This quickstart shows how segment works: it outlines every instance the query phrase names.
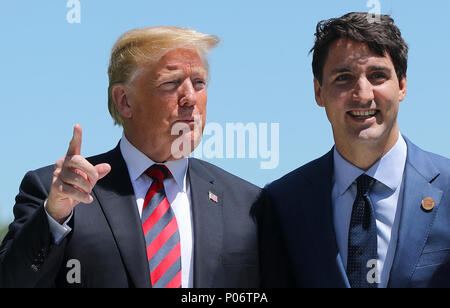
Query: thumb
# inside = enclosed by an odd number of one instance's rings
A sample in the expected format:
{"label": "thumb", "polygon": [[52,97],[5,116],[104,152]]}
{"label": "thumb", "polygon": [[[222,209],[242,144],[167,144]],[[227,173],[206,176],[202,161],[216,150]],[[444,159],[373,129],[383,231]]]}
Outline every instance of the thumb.
{"label": "thumb", "polygon": [[104,177],[111,171],[111,167],[110,165],[106,163],[102,163],[95,166],[95,170],[96,169],[99,176],[98,175],[98,180],[102,179]]}

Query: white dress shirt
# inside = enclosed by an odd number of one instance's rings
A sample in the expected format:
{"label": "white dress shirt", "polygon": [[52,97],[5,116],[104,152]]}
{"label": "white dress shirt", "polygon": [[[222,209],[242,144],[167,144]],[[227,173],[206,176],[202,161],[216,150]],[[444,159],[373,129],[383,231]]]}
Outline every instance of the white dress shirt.
{"label": "white dress shirt", "polygon": [[377,229],[377,244],[378,260],[377,267],[380,279],[379,287],[387,287],[389,276],[395,254],[399,223],[399,219],[403,201],[403,176],[407,154],[407,145],[400,134],[398,140],[392,149],[386,154],[366,172],[358,168],[347,161],[334,148],[334,170],[332,194],[332,198],[334,225],[339,252],[344,266],[346,269],[348,252],[348,235],[353,205],[357,192],[356,178],[365,173],[376,180],[369,194],[374,209]]}

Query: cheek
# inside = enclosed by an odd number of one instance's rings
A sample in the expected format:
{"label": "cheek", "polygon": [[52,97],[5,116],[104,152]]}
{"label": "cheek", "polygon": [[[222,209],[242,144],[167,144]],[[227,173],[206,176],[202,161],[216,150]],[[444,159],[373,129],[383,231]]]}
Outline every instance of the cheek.
{"label": "cheek", "polygon": [[345,107],[351,100],[351,95],[346,94],[341,91],[330,91],[324,99],[324,102],[327,115],[330,120],[333,119],[337,120],[345,116]]}
{"label": "cheek", "polygon": [[198,94],[197,103],[199,105],[199,109],[201,108],[202,110],[206,109],[207,101],[207,95],[206,91]]}
{"label": "cheek", "polygon": [[177,111],[178,107],[178,105],[177,96],[173,94],[165,94],[160,96],[152,98],[152,103],[150,108],[149,109],[149,113],[153,115],[153,117],[156,117],[161,119],[162,120],[169,117]]}
{"label": "cheek", "polygon": [[381,86],[380,86],[374,90],[375,101],[377,101],[381,104],[385,105],[385,107],[390,108],[396,107],[401,99],[400,88],[396,85],[392,85],[392,83],[386,83],[385,85]]}
{"label": "cheek", "polygon": [[399,106],[399,102],[398,98],[394,95],[377,95],[379,96],[375,96],[375,101],[377,105],[377,108],[383,111],[387,114],[396,114],[398,111]]}
{"label": "cheek", "polygon": [[346,105],[348,107],[352,102],[352,92],[350,91],[345,91],[341,89],[338,89],[334,88],[329,91],[328,91],[323,99],[326,103],[326,107],[335,112],[338,113],[344,110],[345,110]]}
{"label": "cheek", "polygon": [[204,125],[206,120],[207,102],[207,97],[206,93],[199,93],[197,97],[196,98],[196,102],[194,114],[201,115],[203,123],[202,124]]}
{"label": "cheek", "polygon": [[353,91],[353,87],[351,84],[347,86],[340,86],[330,85],[329,84],[328,89],[325,93],[326,97],[334,101],[340,101],[351,100],[352,98]]}
{"label": "cheek", "polygon": [[341,117],[341,116],[338,110],[334,109],[335,108],[326,107],[326,111],[327,117],[329,121],[332,125],[337,125],[342,122]]}

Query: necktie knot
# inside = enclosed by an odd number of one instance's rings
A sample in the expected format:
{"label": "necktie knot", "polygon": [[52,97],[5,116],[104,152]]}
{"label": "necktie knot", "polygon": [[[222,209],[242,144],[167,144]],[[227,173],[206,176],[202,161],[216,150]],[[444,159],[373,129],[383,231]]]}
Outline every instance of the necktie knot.
{"label": "necktie knot", "polygon": [[171,176],[171,173],[169,169],[164,165],[158,164],[154,164],[145,171],[145,174],[154,180],[163,182],[162,181],[165,179]]}
{"label": "necktie knot", "polygon": [[356,181],[357,181],[357,194],[361,196],[367,195],[368,193],[375,181],[376,180],[366,174],[362,174]]}

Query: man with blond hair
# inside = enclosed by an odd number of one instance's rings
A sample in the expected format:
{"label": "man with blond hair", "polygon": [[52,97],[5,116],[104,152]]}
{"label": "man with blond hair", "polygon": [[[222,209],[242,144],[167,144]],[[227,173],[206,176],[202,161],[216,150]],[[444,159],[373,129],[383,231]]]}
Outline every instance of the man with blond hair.
{"label": "man with blond hair", "polygon": [[259,281],[256,228],[248,213],[260,192],[259,188],[206,162],[187,157],[200,142],[206,118],[208,67],[205,54],[219,43],[217,37],[188,29],[172,27],[154,27],[129,31],[119,38],[112,50],[109,68],[108,108],[116,124],[123,127],[123,136],[115,149],[88,159],[81,156],[82,132],[80,125],[75,125],[68,151],[56,164],[27,173],[22,182],[14,208],[15,218],[0,248],[0,287],[144,287],[165,288],[258,287]]}

